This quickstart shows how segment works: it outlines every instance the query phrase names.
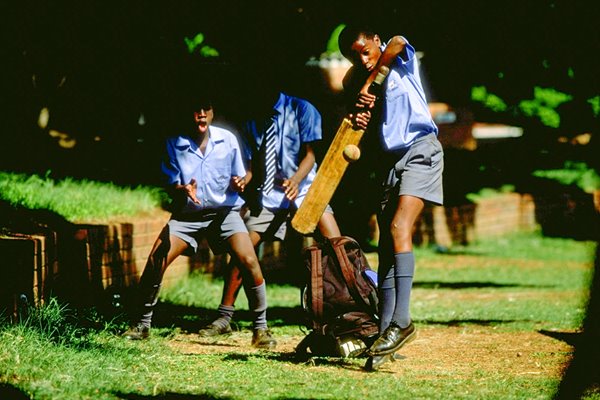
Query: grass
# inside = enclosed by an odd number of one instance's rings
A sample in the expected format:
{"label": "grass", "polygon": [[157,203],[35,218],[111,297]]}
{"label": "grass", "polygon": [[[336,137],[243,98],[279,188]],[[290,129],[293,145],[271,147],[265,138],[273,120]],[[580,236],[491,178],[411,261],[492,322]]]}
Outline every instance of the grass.
{"label": "grass", "polygon": [[123,216],[133,216],[146,212],[153,211],[160,207],[165,197],[160,188],[139,186],[135,188],[123,187],[111,183],[83,180],[76,180],[69,178],[57,181],[45,176],[19,174],[0,171],[0,199],[16,207],[22,207],[33,210],[42,209],[54,212],[73,222],[84,220],[88,222]]}
{"label": "grass", "polygon": [[[124,326],[123,319],[108,321],[89,311],[77,315],[55,301],[15,325],[0,324],[0,383],[35,399],[97,399],[188,398],[213,399],[356,399],[385,398],[546,399],[552,397],[561,378],[551,374],[507,374],[502,364],[487,370],[459,370],[442,360],[446,352],[430,350],[429,359],[406,361],[416,363],[417,368],[405,368],[399,373],[366,373],[361,370],[364,360],[317,359],[312,363],[297,363],[290,352],[255,352],[243,347],[228,347],[226,340],[217,351],[202,352],[202,346],[185,336],[187,327],[197,327],[208,319],[218,304],[222,280],[195,273],[177,286],[163,290],[151,339],[141,342],[124,341],[116,335]],[[425,333],[456,329],[471,333],[492,327],[496,334],[509,336],[531,335],[541,330],[575,332],[581,327],[591,278],[594,243],[545,238],[535,234],[522,234],[500,239],[482,242],[442,254],[423,248],[416,251],[418,265],[412,304],[413,318]],[[280,340],[302,338],[299,326],[299,290],[293,286],[268,285],[272,329]],[[556,362],[556,357],[568,357],[567,353],[539,351],[533,354],[534,361],[544,365]],[[249,315],[243,312],[247,304],[243,298],[238,303],[237,319],[242,328],[250,325]],[[588,398],[599,398],[595,391]]]}

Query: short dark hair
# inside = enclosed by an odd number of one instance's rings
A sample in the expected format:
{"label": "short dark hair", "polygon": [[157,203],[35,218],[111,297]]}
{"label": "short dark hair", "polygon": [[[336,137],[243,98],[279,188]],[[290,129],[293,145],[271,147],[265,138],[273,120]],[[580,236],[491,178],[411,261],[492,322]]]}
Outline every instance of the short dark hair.
{"label": "short dark hair", "polygon": [[372,39],[376,34],[369,26],[363,25],[348,25],[343,29],[338,38],[338,45],[341,52],[346,58],[351,59],[350,49],[353,43],[362,35],[368,39]]}

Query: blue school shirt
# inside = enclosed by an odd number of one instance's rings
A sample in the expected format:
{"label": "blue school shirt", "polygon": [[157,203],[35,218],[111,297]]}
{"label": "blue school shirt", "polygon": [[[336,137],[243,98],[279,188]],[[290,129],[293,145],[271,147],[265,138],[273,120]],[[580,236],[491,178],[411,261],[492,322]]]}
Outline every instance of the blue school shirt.
{"label": "blue school shirt", "polygon": [[245,176],[246,172],[237,138],[233,133],[225,129],[210,125],[208,143],[203,155],[198,146],[190,136],[180,136],[168,139],[166,144],[168,161],[162,163],[162,171],[166,176],[168,184],[188,184],[193,179],[197,180],[197,197],[202,204],[196,204],[188,197],[182,212],[192,212],[201,210],[226,206],[238,206],[244,203],[238,193],[230,189],[230,181],[233,176]]}
{"label": "blue school shirt", "polygon": [[[283,178],[289,178],[295,174],[298,169],[302,144],[322,140],[321,116],[317,109],[306,100],[280,93],[278,99],[273,108],[273,118],[277,129],[276,140],[277,168],[276,177]],[[256,121],[248,121],[245,126],[247,133],[253,140],[254,154],[258,154],[264,138],[264,134],[270,122]],[[290,207],[290,202],[286,199],[282,187],[275,186],[268,195],[262,195],[262,206],[267,208],[286,209]],[[296,207],[300,205],[315,177],[317,168],[316,163],[304,180],[299,183],[299,193],[294,202]],[[265,166],[253,166],[257,169]],[[251,158],[251,154],[247,155]]]}
{"label": "blue school shirt", "polygon": [[[390,71],[384,86],[384,97],[381,127],[382,140],[387,150],[392,151],[399,150],[410,146],[417,137],[430,133],[438,134],[438,129],[431,116],[420,78],[418,59],[415,54],[415,50],[405,38],[406,46],[407,62],[399,54],[390,66]],[[381,50],[385,50],[385,44]]]}

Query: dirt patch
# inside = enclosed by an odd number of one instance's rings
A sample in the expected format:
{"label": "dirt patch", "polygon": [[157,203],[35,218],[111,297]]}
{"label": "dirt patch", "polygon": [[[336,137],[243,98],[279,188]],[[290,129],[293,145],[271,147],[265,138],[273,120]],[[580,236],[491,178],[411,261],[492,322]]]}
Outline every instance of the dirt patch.
{"label": "dirt patch", "polygon": [[[398,362],[386,364],[381,370],[394,373],[410,369],[412,373],[425,379],[439,374],[451,374],[456,377],[465,377],[484,372],[491,372],[505,376],[529,375],[559,378],[567,364],[574,349],[568,344],[551,336],[535,332],[498,332],[492,327],[420,327],[418,333],[418,337],[399,352],[402,359]],[[247,332],[235,332],[229,336],[216,339],[202,339],[193,334],[178,334],[171,340],[170,344],[174,350],[187,354],[225,354],[235,352],[246,353],[258,351],[250,347],[251,333]],[[303,336],[277,336],[278,344],[275,353],[291,355]]]}

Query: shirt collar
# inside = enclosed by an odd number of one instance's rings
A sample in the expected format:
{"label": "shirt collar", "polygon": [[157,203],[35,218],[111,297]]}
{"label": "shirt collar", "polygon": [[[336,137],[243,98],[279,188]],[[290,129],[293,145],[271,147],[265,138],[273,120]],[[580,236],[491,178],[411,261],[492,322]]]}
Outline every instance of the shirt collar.
{"label": "shirt collar", "polygon": [[218,127],[210,126],[209,129],[209,140],[213,141],[214,143],[219,142],[221,142],[225,140],[225,135],[223,131],[219,128]]}
{"label": "shirt collar", "polygon": [[[194,139],[190,136],[179,136],[176,141],[175,146],[180,150],[184,150],[189,149],[192,151],[196,151],[198,147]],[[209,142],[215,143],[224,142],[225,138],[224,132],[220,129],[216,127],[211,126],[209,129]]]}
{"label": "shirt collar", "polygon": [[273,109],[277,114],[282,114],[284,113],[285,103],[285,97],[284,93],[280,92],[278,97],[277,101],[274,106]]}

